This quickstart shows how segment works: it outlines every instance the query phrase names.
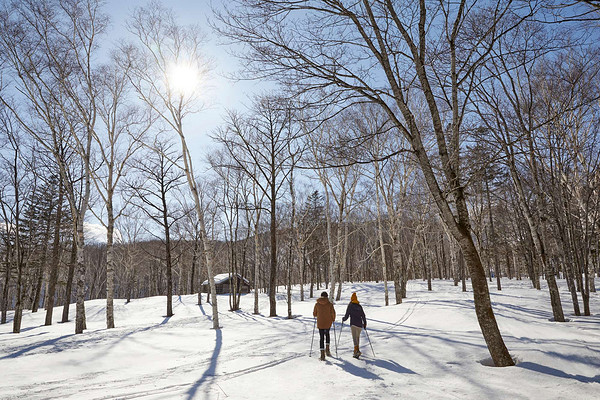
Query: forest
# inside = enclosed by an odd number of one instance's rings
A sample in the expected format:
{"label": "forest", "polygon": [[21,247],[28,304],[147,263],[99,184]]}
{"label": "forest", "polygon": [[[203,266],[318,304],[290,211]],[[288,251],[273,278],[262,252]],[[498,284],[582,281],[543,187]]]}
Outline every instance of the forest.
{"label": "forest", "polygon": [[[164,295],[167,316],[173,315],[173,297],[198,293],[198,304],[211,303],[213,329],[219,329],[218,309],[239,310],[241,293],[234,292],[218,305],[213,276],[227,272],[250,280],[255,314],[293,318],[292,287],[299,284],[301,301],[326,290],[337,300],[346,282],[384,282],[385,306],[403,303],[409,280],[426,280],[429,290],[441,279],[472,290],[478,322],[495,366],[513,365],[494,317],[489,292],[502,290],[501,278],[530,281],[533,290],[547,287],[554,322],[564,322],[571,315],[590,315],[590,295],[600,274],[600,4],[596,1],[461,1],[327,0],[285,1],[230,0],[226,6],[217,2],[208,24],[198,15],[198,25],[182,25],[173,11],[156,0],[137,8],[127,17],[126,35],[107,48],[111,19],[102,0],[3,1],[0,8],[0,291],[1,324],[13,310],[13,333],[20,333],[23,310],[45,313],[45,325],[75,319],[75,334],[85,333],[85,300],[106,299],[106,329],[119,325],[113,301]],[[265,90],[252,94],[247,105],[227,110],[219,127],[207,133],[187,122],[208,112],[201,91],[214,67],[204,55],[207,31],[220,38],[240,60],[239,78],[265,82]],[[192,153],[190,143],[202,134],[207,141],[205,154]],[[90,241],[89,225],[102,225],[103,241]],[[570,299],[560,298],[557,278],[568,285]],[[288,310],[276,309],[276,294],[287,296]],[[259,309],[258,293],[269,294],[269,309]],[[76,315],[69,315],[69,304],[77,302]],[[200,289],[205,280],[210,288],[204,296]]]}

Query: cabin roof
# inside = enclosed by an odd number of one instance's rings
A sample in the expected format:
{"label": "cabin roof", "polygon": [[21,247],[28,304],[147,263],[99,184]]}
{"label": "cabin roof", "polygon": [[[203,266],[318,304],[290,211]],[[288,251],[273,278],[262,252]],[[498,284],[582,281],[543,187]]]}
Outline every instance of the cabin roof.
{"label": "cabin roof", "polygon": [[[231,273],[222,273],[224,274],[219,274],[214,277],[215,283],[216,284],[222,284],[228,281],[229,279],[232,275]],[[238,279],[242,279],[244,284],[250,285],[250,281],[243,277],[239,274],[235,274],[238,276]],[[206,280],[201,284],[203,285],[207,285],[209,284],[208,280]]]}

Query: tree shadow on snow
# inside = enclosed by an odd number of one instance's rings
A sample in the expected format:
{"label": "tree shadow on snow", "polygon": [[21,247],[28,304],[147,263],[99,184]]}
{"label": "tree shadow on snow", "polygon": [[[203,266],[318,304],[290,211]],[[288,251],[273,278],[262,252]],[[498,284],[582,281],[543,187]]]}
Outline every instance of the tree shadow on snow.
{"label": "tree shadow on snow", "polygon": [[386,369],[392,372],[399,373],[412,374],[416,374],[416,372],[402,366],[396,362],[392,360],[376,359],[372,359],[362,358],[367,364],[375,366],[381,368]]}
{"label": "tree shadow on snow", "polygon": [[[38,328],[40,327],[38,326],[35,326],[31,327],[21,328],[19,333],[21,333]],[[16,334],[11,331],[7,332],[4,332],[0,333],[0,335],[19,335],[17,334]]]}
{"label": "tree shadow on snow", "polygon": [[543,353],[548,355],[554,358],[558,358],[567,361],[572,362],[576,362],[583,365],[590,366],[594,366],[600,369],[600,349],[593,349],[591,343],[579,344],[573,344],[569,343],[569,345],[578,348],[584,348],[588,350],[587,355],[582,355],[565,353],[561,353],[553,351],[544,351]]}
{"label": "tree shadow on snow", "polygon": [[216,373],[217,360],[221,351],[222,345],[222,332],[219,328],[216,332],[216,340],[215,347],[212,354],[210,359],[210,363],[208,367],[199,380],[195,382],[192,386],[187,392],[187,399],[189,400],[194,398],[199,388],[206,382],[210,379],[215,377]]}
{"label": "tree shadow on snow", "polygon": [[531,362],[521,362],[517,364],[518,367],[537,372],[549,375],[560,378],[573,379],[583,383],[600,383],[600,374],[593,377],[589,377],[580,375],[573,375],[557,369],[543,365]]}
{"label": "tree shadow on snow", "polygon": [[374,380],[383,380],[380,376],[372,372],[367,370],[363,367],[355,365],[345,360],[341,360],[341,363],[337,364],[344,370],[349,373],[353,375],[367,379]]}
{"label": "tree shadow on snow", "polygon": [[[37,342],[29,346],[23,348],[11,354],[6,355],[0,358],[0,360],[7,359],[13,359],[28,353],[32,351],[47,347],[51,348],[56,352],[62,351],[64,349],[57,343],[74,335],[68,334],[52,339],[39,343]],[[48,353],[49,351],[45,351]]]}
{"label": "tree shadow on snow", "polygon": [[[507,309],[528,315],[529,315],[537,319],[541,318],[543,320],[550,320],[553,316],[552,312],[533,308],[529,307],[521,306],[505,303],[496,302],[492,304],[495,308],[496,315],[502,315],[502,310],[497,309],[501,306]],[[507,315],[506,318],[514,318],[514,315]],[[528,321],[523,319],[522,319],[522,321]]]}

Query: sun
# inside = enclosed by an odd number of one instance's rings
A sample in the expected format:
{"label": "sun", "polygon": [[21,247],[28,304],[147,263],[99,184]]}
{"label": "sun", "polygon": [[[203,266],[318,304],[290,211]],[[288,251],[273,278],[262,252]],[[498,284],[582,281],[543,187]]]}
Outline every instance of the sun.
{"label": "sun", "polygon": [[181,62],[179,63],[174,63],[168,68],[167,73],[168,88],[170,92],[182,96],[188,96],[193,94],[197,89],[199,82],[199,72],[198,68],[190,63]]}

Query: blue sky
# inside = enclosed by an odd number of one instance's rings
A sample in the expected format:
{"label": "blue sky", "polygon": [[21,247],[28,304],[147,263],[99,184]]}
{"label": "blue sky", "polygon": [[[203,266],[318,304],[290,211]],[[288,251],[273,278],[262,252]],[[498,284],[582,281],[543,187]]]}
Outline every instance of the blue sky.
{"label": "blue sky", "polygon": [[[209,134],[219,126],[227,109],[242,109],[248,98],[259,86],[264,87],[266,83],[250,82],[236,82],[226,77],[239,71],[240,65],[235,57],[229,55],[226,47],[218,43],[218,39],[209,26],[208,19],[212,17],[211,3],[221,3],[221,0],[162,0],[162,4],[172,9],[181,24],[198,24],[207,36],[208,40],[205,50],[207,54],[213,62],[214,67],[206,94],[202,100],[207,100],[205,109],[194,115],[188,116],[184,122],[186,137],[192,155],[196,177],[200,177],[206,169],[205,156],[212,145]],[[118,43],[129,35],[125,26],[126,21],[136,7],[145,5],[151,0],[106,0],[105,11],[110,17],[111,23],[104,50],[108,52],[117,47]],[[92,242],[105,242],[106,231],[92,214],[88,212],[86,227],[86,237]],[[174,134],[175,143],[179,143]]]}
{"label": "blue sky", "polygon": [[[206,109],[188,119],[185,127],[186,133],[195,164],[200,166],[204,155],[210,144],[210,140],[208,136],[221,122],[226,109],[241,109],[249,96],[259,84],[255,82],[236,82],[227,78],[228,75],[234,74],[240,69],[240,65],[235,57],[228,54],[228,48],[218,43],[218,39],[208,25],[208,21],[212,16],[212,5],[219,5],[222,0],[163,0],[162,4],[172,9],[181,24],[198,24],[207,36],[209,40],[205,48],[208,55],[213,61],[214,67],[206,95]],[[107,0],[105,9],[111,18],[111,28],[109,32],[110,43],[115,44],[122,38],[128,34],[125,28],[125,21],[134,8],[146,4],[150,0]]]}

